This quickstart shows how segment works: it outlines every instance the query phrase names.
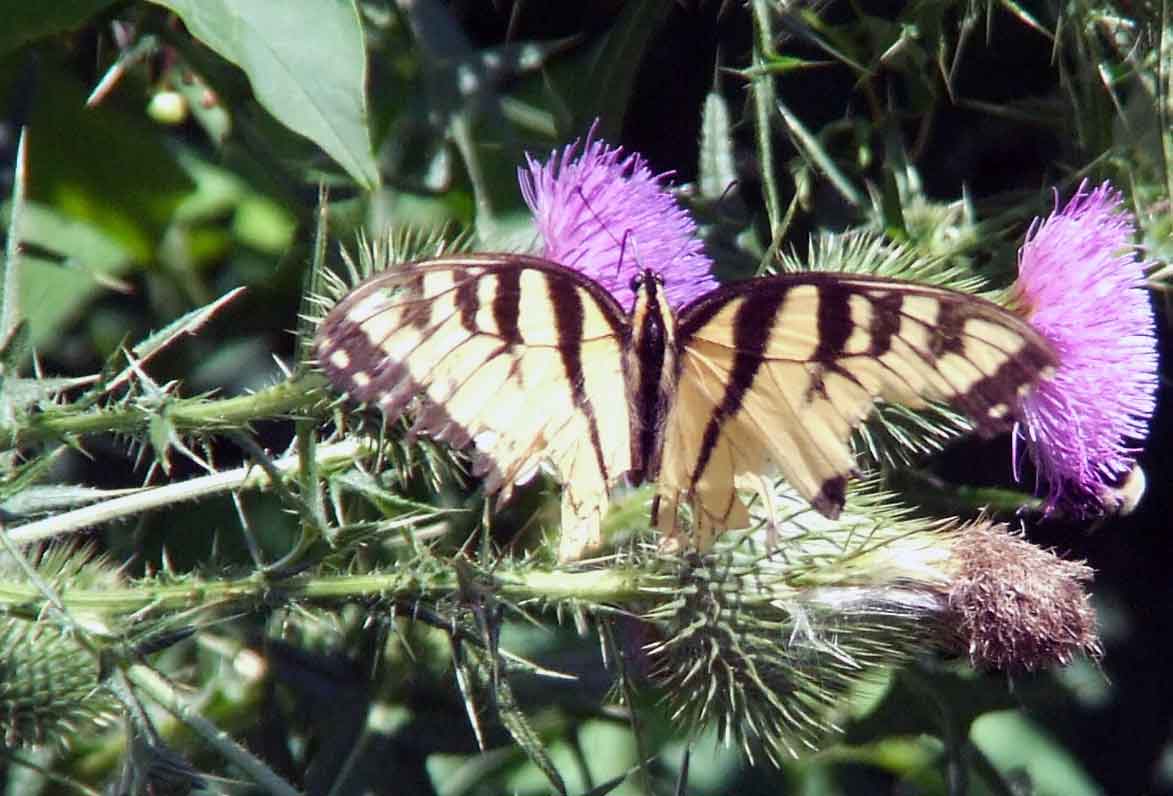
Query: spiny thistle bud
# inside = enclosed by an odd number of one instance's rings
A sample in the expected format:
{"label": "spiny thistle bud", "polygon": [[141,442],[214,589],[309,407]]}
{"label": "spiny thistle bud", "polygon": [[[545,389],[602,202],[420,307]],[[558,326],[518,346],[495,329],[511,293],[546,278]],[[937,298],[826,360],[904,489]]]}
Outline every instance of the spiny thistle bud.
{"label": "spiny thistle bud", "polygon": [[[95,657],[77,638],[78,628],[56,623],[47,615],[36,620],[12,616],[0,618],[0,724],[6,746],[15,747],[64,742],[79,731],[108,723],[118,710],[117,703],[100,683],[99,664]],[[81,587],[110,582],[117,577],[108,563],[85,549],[58,547],[42,551],[35,565],[38,574],[56,590],[71,584]],[[23,572],[10,556],[0,556],[0,578],[15,583],[26,581]]]}
{"label": "spiny thistle bud", "polygon": [[5,744],[10,747],[37,745],[60,742],[79,731],[83,726],[104,724],[114,715],[115,703],[99,684],[97,660],[69,633],[55,626],[9,618],[0,623],[0,727],[3,727]]}
{"label": "spiny thistle bud", "polygon": [[646,646],[653,662],[652,677],[663,687],[674,719],[691,728],[714,721],[724,741],[739,743],[750,757],[760,748],[774,762],[815,748],[826,733],[836,730],[833,713],[857,684],[884,669],[930,652],[966,653],[976,668],[1020,672],[1067,664],[1078,652],[1099,655],[1093,616],[1083,585],[1092,573],[1085,565],[1064,561],[987,521],[961,526],[902,518],[894,507],[873,500],[831,522],[802,507],[774,529],[782,538],[772,554],[766,556],[748,535],[721,546],[711,556],[682,560],[675,599],[652,610],[646,618],[657,627],[663,639]]}

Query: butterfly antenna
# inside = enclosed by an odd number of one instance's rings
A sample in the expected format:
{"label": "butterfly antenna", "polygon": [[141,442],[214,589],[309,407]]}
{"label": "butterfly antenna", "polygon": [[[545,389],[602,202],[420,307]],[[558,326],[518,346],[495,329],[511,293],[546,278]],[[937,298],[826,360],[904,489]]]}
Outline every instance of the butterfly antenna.
{"label": "butterfly antenna", "polygon": [[[594,209],[580,186],[576,186],[576,191],[586,208],[594,218],[600,227],[619,247],[620,251],[615,270],[615,276],[618,277],[621,272],[628,240],[633,231],[630,227],[624,233],[622,239],[617,239],[611,232],[609,227]],[[635,262],[639,262],[638,252],[635,256]],[[635,248],[633,241],[633,249]]]}
{"label": "butterfly antenna", "polygon": [[620,243],[620,250],[616,265],[615,274],[617,280],[621,272],[621,271],[628,240],[632,233],[632,231],[629,227],[624,233]]}

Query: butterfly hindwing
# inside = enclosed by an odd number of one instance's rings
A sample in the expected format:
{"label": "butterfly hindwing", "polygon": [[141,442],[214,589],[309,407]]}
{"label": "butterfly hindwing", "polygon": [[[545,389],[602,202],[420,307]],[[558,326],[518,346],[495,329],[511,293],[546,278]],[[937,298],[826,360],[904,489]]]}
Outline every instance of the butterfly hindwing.
{"label": "butterfly hindwing", "polygon": [[575,558],[596,543],[610,485],[631,468],[631,429],[622,352],[629,334],[623,310],[603,289],[570,270],[546,261],[519,255],[469,255],[408,264],[375,276],[346,296],[323,320],[314,343],[317,362],[335,384],[358,401],[378,405],[389,422],[409,410],[415,418],[412,430],[460,447],[475,445],[474,473],[485,476],[485,492],[507,499],[514,484],[528,479],[542,462],[550,466],[563,486],[562,558]]}
{"label": "butterfly hindwing", "polygon": [[781,275],[730,285],[703,296],[681,312],[678,330],[680,372],[676,399],[665,421],[661,468],[658,477],[658,526],[671,537],[677,533],[677,506],[687,500],[694,508],[694,543],[703,549],[725,528],[745,527],[750,521],[735,488],[756,487],[755,477],[777,471],[822,513],[835,517],[843,505],[847,480],[856,466],[849,442],[851,432],[870,414],[877,398],[918,408],[929,400],[945,402],[965,412],[984,435],[1009,428],[1020,396],[1054,364],[1054,354],[1044,340],[1019,318],[983,299],[950,290],[876,277],[813,272]]}

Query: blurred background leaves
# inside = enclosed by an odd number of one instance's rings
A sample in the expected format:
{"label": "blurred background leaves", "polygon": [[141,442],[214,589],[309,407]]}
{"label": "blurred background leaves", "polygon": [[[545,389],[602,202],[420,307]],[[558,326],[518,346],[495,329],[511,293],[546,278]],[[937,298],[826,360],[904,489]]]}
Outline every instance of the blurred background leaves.
{"label": "blurred background leaves", "polygon": [[[1153,260],[1170,260],[1173,42],[1168,8],[1154,2],[724,3],[601,0],[585,4],[340,0],[9,3],[0,10],[0,196],[17,196],[16,142],[28,130],[20,213],[4,202],[6,234],[19,240],[20,309],[32,343],[18,374],[88,378],[132,367],[119,351],[242,285],[248,289],[149,361],[150,378],[94,398],[96,406],[153,405],[160,420],[129,434],[43,435],[17,459],[5,451],[4,524],[21,524],[94,499],[75,492],[29,510],[27,482],[110,491],[204,476],[286,451],[304,401],[195,435],[173,400],[241,396],[273,386],[298,367],[295,338],[309,264],[355,246],[356,236],[473,234],[479,250],[520,249],[534,240],[515,179],[526,152],[543,156],[589,130],[646,155],[655,171],[672,172],[724,279],[749,276],[774,249],[804,261],[822,234],[868,230],[1004,285],[1026,225],[1084,178],[1111,179],[1126,192]],[[147,659],[210,724],[223,729],[279,777],[310,793],[549,793],[551,765],[571,793],[721,793],[1127,794],[1173,792],[1173,692],[1162,664],[1170,655],[1169,422],[1165,394],[1143,461],[1151,486],[1139,512],[1092,529],[1055,520],[1025,523],[1030,540],[1092,564],[1105,659],[1026,677],[978,676],[954,661],[924,660],[869,686],[843,704],[844,742],[775,770],[706,735],[686,740],[650,688],[609,699],[617,661],[639,674],[646,631],[616,623],[611,641],[580,612],[514,611],[425,557],[403,527],[453,555],[477,526],[483,500],[441,450],[393,447],[371,471],[392,476],[331,480],[319,499],[346,507],[353,522],[324,542],[305,529],[316,508],[311,492],[223,491],[86,532],[108,557],[86,565],[168,584],[238,583],[251,602],[216,613],[213,589],[193,635],[171,614],[163,646],[113,628],[119,664]],[[249,762],[154,707],[126,756],[124,731],[89,723],[67,742],[26,748],[6,737],[3,772],[8,793],[74,792],[115,781],[124,760],[137,760],[131,789],[206,786],[212,791],[249,792]],[[395,563],[460,595],[451,601],[283,598],[261,589],[264,568],[302,547],[321,573],[364,574]],[[961,513],[973,506],[939,484],[1007,486],[1008,441],[964,443],[925,464],[911,494]],[[550,489],[537,485],[493,520],[492,540],[526,550],[552,520]],[[520,659],[504,695],[493,662],[497,645]],[[617,527],[639,525],[644,507],[638,495],[618,507]],[[31,428],[54,412],[55,392],[22,415]],[[69,672],[73,711],[79,682],[97,684],[108,672]],[[316,251],[320,185],[330,245]],[[1168,266],[1153,275],[1162,311]],[[351,500],[395,519],[381,525]],[[170,474],[151,463],[169,450]]]}

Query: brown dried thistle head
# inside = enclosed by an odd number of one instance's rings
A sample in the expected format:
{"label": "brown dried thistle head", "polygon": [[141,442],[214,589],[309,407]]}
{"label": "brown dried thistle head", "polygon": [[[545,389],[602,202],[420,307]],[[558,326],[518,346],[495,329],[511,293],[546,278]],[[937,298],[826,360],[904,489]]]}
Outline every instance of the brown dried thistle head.
{"label": "brown dried thistle head", "polygon": [[1003,524],[975,523],[956,533],[952,557],[958,568],[948,587],[948,601],[963,648],[975,669],[1021,672],[1068,664],[1081,651],[1095,658],[1101,654],[1094,614],[1085,585],[1092,580],[1093,571],[1083,562],[1067,561],[1009,532]]}

